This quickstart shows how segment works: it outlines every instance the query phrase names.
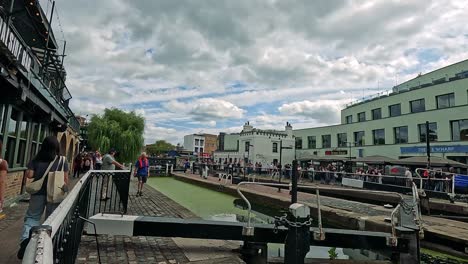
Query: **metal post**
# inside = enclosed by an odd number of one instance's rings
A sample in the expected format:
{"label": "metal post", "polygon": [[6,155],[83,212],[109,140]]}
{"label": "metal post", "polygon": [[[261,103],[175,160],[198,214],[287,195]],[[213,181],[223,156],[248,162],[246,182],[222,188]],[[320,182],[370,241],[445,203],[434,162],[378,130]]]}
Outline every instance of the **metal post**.
{"label": "metal post", "polygon": [[427,162],[427,168],[430,168],[431,166],[430,154],[431,150],[430,147],[429,130],[429,121],[426,121],[426,146]]}
{"label": "metal post", "polygon": [[296,203],[291,205],[289,209],[290,213],[288,217],[289,222],[294,223],[294,225],[288,224],[288,232],[285,243],[285,254],[284,263],[289,264],[304,264],[306,255],[310,249],[310,225],[306,223],[310,220],[310,210],[307,206],[300,204]]}
{"label": "metal post", "polygon": [[[279,165],[282,166],[282,151],[283,149],[282,144],[282,140],[280,140],[280,148],[279,161]],[[282,167],[280,167],[279,171],[278,180],[278,184],[281,184],[282,172]],[[278,187],[278,192],[281,192],[281,187]]]}
{"label": "metal post", "polygon": [[292,204],[297,203],[297,182],[298,178],[297,171],[297,160],[293,160],[293,164],[292,169],[293,169],[292,176],[292,181],[291,198],[291,202]]}

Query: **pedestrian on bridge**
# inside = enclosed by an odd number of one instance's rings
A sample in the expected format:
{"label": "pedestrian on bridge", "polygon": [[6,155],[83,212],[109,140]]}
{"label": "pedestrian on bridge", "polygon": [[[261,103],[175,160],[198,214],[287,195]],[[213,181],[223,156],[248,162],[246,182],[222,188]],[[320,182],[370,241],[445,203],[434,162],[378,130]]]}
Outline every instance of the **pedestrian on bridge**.
{"label": "pedestrian on bridge", "polygon": [[137,161],[135,165],[136,170],[135,171],[135,175],[138,179],[138,185],[137,196],[142,196],[143,194],[142,192],[144,184],[147,182],[147,178],[149,177],[149,161],[148,161],[146,152],[142,152],[141,155]]}
{"label": "pedestrian on bridge", "polygon": [[27,245],[29,242],[30,231],[32,227],[40,225],[40,221],[45,210],[45,219],[47,219],[58,206],[60,204],[50,200],[50,187],[55,188],[54,184],[51,185],[48,181],[49,177],[53,172],[63,171],[63,180],[64,184],[61,188],[64,193],[68,192],[68,175],[69,169],[65,157],[60,156],[60,144],[55,136],[47,136],[44,140],[38,153],[29,163],[25,173],[25,177],[33,180],[30,186],[36,182],[40,183],[34,187],[30,187],[29,193],[31,194],[28,209],[24,218],[24,223],[20,241],[20,248],[17,254],[18,259],[22,259]]}
{"label": "pedestrian on bridge", "polygon": [[[117,152],[114,148],[111,148],[108,153],[108,154],[104,155],[102,163],[102,170],[115,170],[116,165],[119,169],[124,169],[124,165],[123,165],[115,160],[115,156]],[[109,183],[109,176],[105,174],[102,179],[101,200],[105,200],[109,199],[108,194],[107,196],[107,191]]]}

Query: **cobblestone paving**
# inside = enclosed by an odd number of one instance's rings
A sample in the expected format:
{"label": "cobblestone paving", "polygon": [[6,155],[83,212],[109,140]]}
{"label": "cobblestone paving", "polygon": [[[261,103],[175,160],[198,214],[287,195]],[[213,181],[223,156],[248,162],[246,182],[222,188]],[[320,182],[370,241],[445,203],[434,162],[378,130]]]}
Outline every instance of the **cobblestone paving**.
{"label": "cobblestone paving", "polygon": [[[142,236],[136,237],[121,236],[99,235],[100,254],[102,263],[130,263],[134,264],[141,263],[172,264],[179,263],[206,263],[204,264],[219,263],[229,264],[232,263],[239,263],[239,260],[229,258],[210,261],[204,261],[190,262],[183,252],[175,243],[171,238],[149,237]],[[128,210],[128,214],[133,215],[162,216],[184,218],[197,218],[192,212],[173,201],[151,187],[145,186],[142,197],[135,197],[136,190],[135,187],[136,183],[132,180],[131,184]],[[98,263],[98,259],[95,238],[90,236],[82,236],[82,242],[81,242],[76,263]]]}

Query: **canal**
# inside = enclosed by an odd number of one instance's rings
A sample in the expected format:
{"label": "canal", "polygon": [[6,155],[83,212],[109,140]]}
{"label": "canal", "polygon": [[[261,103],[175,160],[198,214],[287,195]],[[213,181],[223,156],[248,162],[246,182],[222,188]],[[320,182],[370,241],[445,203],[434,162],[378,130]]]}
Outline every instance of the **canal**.
{"label": "canal", "polygon": [[[211,190],[174,179],[170,177],[153,177],[148,180],[148,184],[171,199],[188,209],[201,218],[208,220],[247,222],[247,211],[243,208],[244,202],[237,197]],[[388,259],[388,257],[365,250],[319,247],[311,247],[310,251],[307,256],[309,258],[323,258],[328,259],[331,252],[337,253],[337,259],[343,259],[366,260],[377,260]],[[281,210],[269,208],[259,205],[253,204],[253,222],[262,223],[273,223],[273,216],[279,216],[283,214]],[[269,256],[274,257],[280,256],[284,258],[284,248],[282,244],[272,244],[268,244]]]}

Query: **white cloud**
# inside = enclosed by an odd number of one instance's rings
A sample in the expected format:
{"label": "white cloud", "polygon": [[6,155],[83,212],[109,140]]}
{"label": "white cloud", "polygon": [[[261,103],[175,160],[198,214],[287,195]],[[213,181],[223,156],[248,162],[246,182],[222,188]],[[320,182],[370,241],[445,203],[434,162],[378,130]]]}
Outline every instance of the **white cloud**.
{"label": "white cloud", "polygon": [[311,119],[316,120],[322,123],[335,123],[339,122],[340,118],[340,111],[343,107],[344,101],[332,100],[324,100],[312,102],[313,101],[304,100],[306,101],[295,102],[281,105],[278,109],[281,113],[291,115],[298,115],[310,118]]}
{"label": "white cloud", "polygon": [[[340,113],[337,102],[379,91],[416,76],[417,72],[426,72],[468,58],[468,39],[466,27],[468,23],[468,2],[463,0],[437,1],[410,0],[406,1],[273,1],[251,0],[227,1],[201,1],[141,0],[137,1],[107,0],[95,1],[91,6],[80,1],[64,0],[56,5],[67,41],[67,56],[65,60],[68,86],[73,96],[71,107],[77,113],[100,113],[106,107],[117,107],[131,110],[142,109],[152,132],[146,135],[153,138],[157,133],[174,141],[176,135],[208,128],[219,131],[234,127],[249,119],[261,126],[282,128],[285,121],[295,122],[296,126],[332,124]],[[442,55],[428,60],[417,53],[429,49],[439,49]],[[177,134],[162,130],[172,126],[177,126]],[[243,83],[243,87],[226,87],[235,82]]]}

